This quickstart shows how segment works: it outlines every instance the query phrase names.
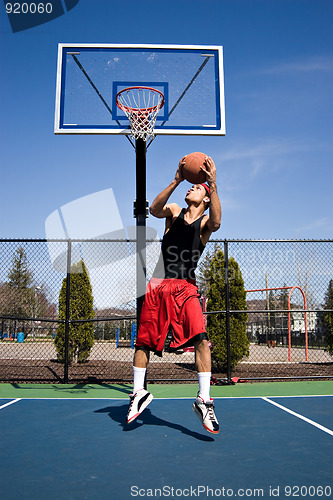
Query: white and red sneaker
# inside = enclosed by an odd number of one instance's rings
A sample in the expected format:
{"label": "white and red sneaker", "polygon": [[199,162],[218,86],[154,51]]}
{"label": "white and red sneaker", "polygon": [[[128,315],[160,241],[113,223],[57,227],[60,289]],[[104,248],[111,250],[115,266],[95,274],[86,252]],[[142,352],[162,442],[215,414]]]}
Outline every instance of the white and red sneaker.
{"label": "white and red sneaker", "polygon": [[140,415],[153,399],[153,395],[144,389],[140,389],[134,394],[130,394],[130,402],[128,411],[127,416],[127,424],[133,421]]}
{"label": "white and red sneaker", "polygon": [[219,424],[217,419],[215,415],[214,408],[213,399],[207,402],[203,402],[205,401],[198,395],[192,407],[193,410],[198,417],[202,423],[203,427],[209,432],[215,434],[219,433]]}

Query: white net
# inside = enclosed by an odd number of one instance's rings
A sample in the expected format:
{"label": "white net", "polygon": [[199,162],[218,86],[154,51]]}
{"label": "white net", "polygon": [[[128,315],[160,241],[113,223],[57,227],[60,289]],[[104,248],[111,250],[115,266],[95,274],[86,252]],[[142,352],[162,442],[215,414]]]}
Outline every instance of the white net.
{"label": "white net", "polygon": [[156,120],[159,110],[164,106],[164,97],[162,93],[155,89],[147,87],[131,87],[118,93],[117,98],[117,106],[124,111],[129,120],[131,128],[131,136],[135,139],[141,138],[145,141],[155,138],[154,129]]}

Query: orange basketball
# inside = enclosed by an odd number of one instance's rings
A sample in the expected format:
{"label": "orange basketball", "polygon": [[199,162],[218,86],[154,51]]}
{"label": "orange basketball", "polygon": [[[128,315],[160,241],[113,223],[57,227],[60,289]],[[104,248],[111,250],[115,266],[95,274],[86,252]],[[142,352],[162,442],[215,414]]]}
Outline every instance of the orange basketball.
{"label": "orange basketball", "polygon": [[205,172],[200,169],[200,166],[203,166],[204,160],[207,155],[203,153],[199,152],[193,152],[186,156],[184,165],[182,167],[182,174],[185,179],[189,182],[195,184],[202,183],[206,181],[206,176]]}

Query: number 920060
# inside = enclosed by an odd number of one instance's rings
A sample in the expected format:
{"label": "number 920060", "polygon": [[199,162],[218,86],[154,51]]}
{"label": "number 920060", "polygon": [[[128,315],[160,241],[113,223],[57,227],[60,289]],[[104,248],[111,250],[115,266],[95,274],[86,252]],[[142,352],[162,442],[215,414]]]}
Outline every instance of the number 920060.
{"label": "number 920060", "polygon": [[16,3],[7,2],[5,5],[7,14],[51,14],[52,12],[52,3],[48,2],[48,3],[41,2],[35,3],[25,3],[27,2],[22,3],[14,2]]}
{"label": "number 920060", "polygon": [[285,486],[284,491],[285,497],[308,497],[306,498],[313,497],[317,498],[320,497],[331,497],[332,490],[330,486],[316,486],[318,487],[312,486]]}

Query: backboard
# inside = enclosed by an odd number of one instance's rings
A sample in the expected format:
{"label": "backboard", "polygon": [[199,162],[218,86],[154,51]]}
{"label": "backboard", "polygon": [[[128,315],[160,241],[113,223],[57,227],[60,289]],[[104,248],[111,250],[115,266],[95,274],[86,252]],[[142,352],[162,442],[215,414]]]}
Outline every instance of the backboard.
{"label": "backboard", "polygon": [[152,87],[164,93],[165,104],[158,115],[155,127],[155,135],[225,135],[224,85],[223,74],[223,54],[221,46],[146,45],[95,44],[73,44],[61,43],[58,47],[58,55],[55,122],[54,133],[62,134],[131,134],[128,118],[116,105],[116,94],[124,88],[139,85]]}

